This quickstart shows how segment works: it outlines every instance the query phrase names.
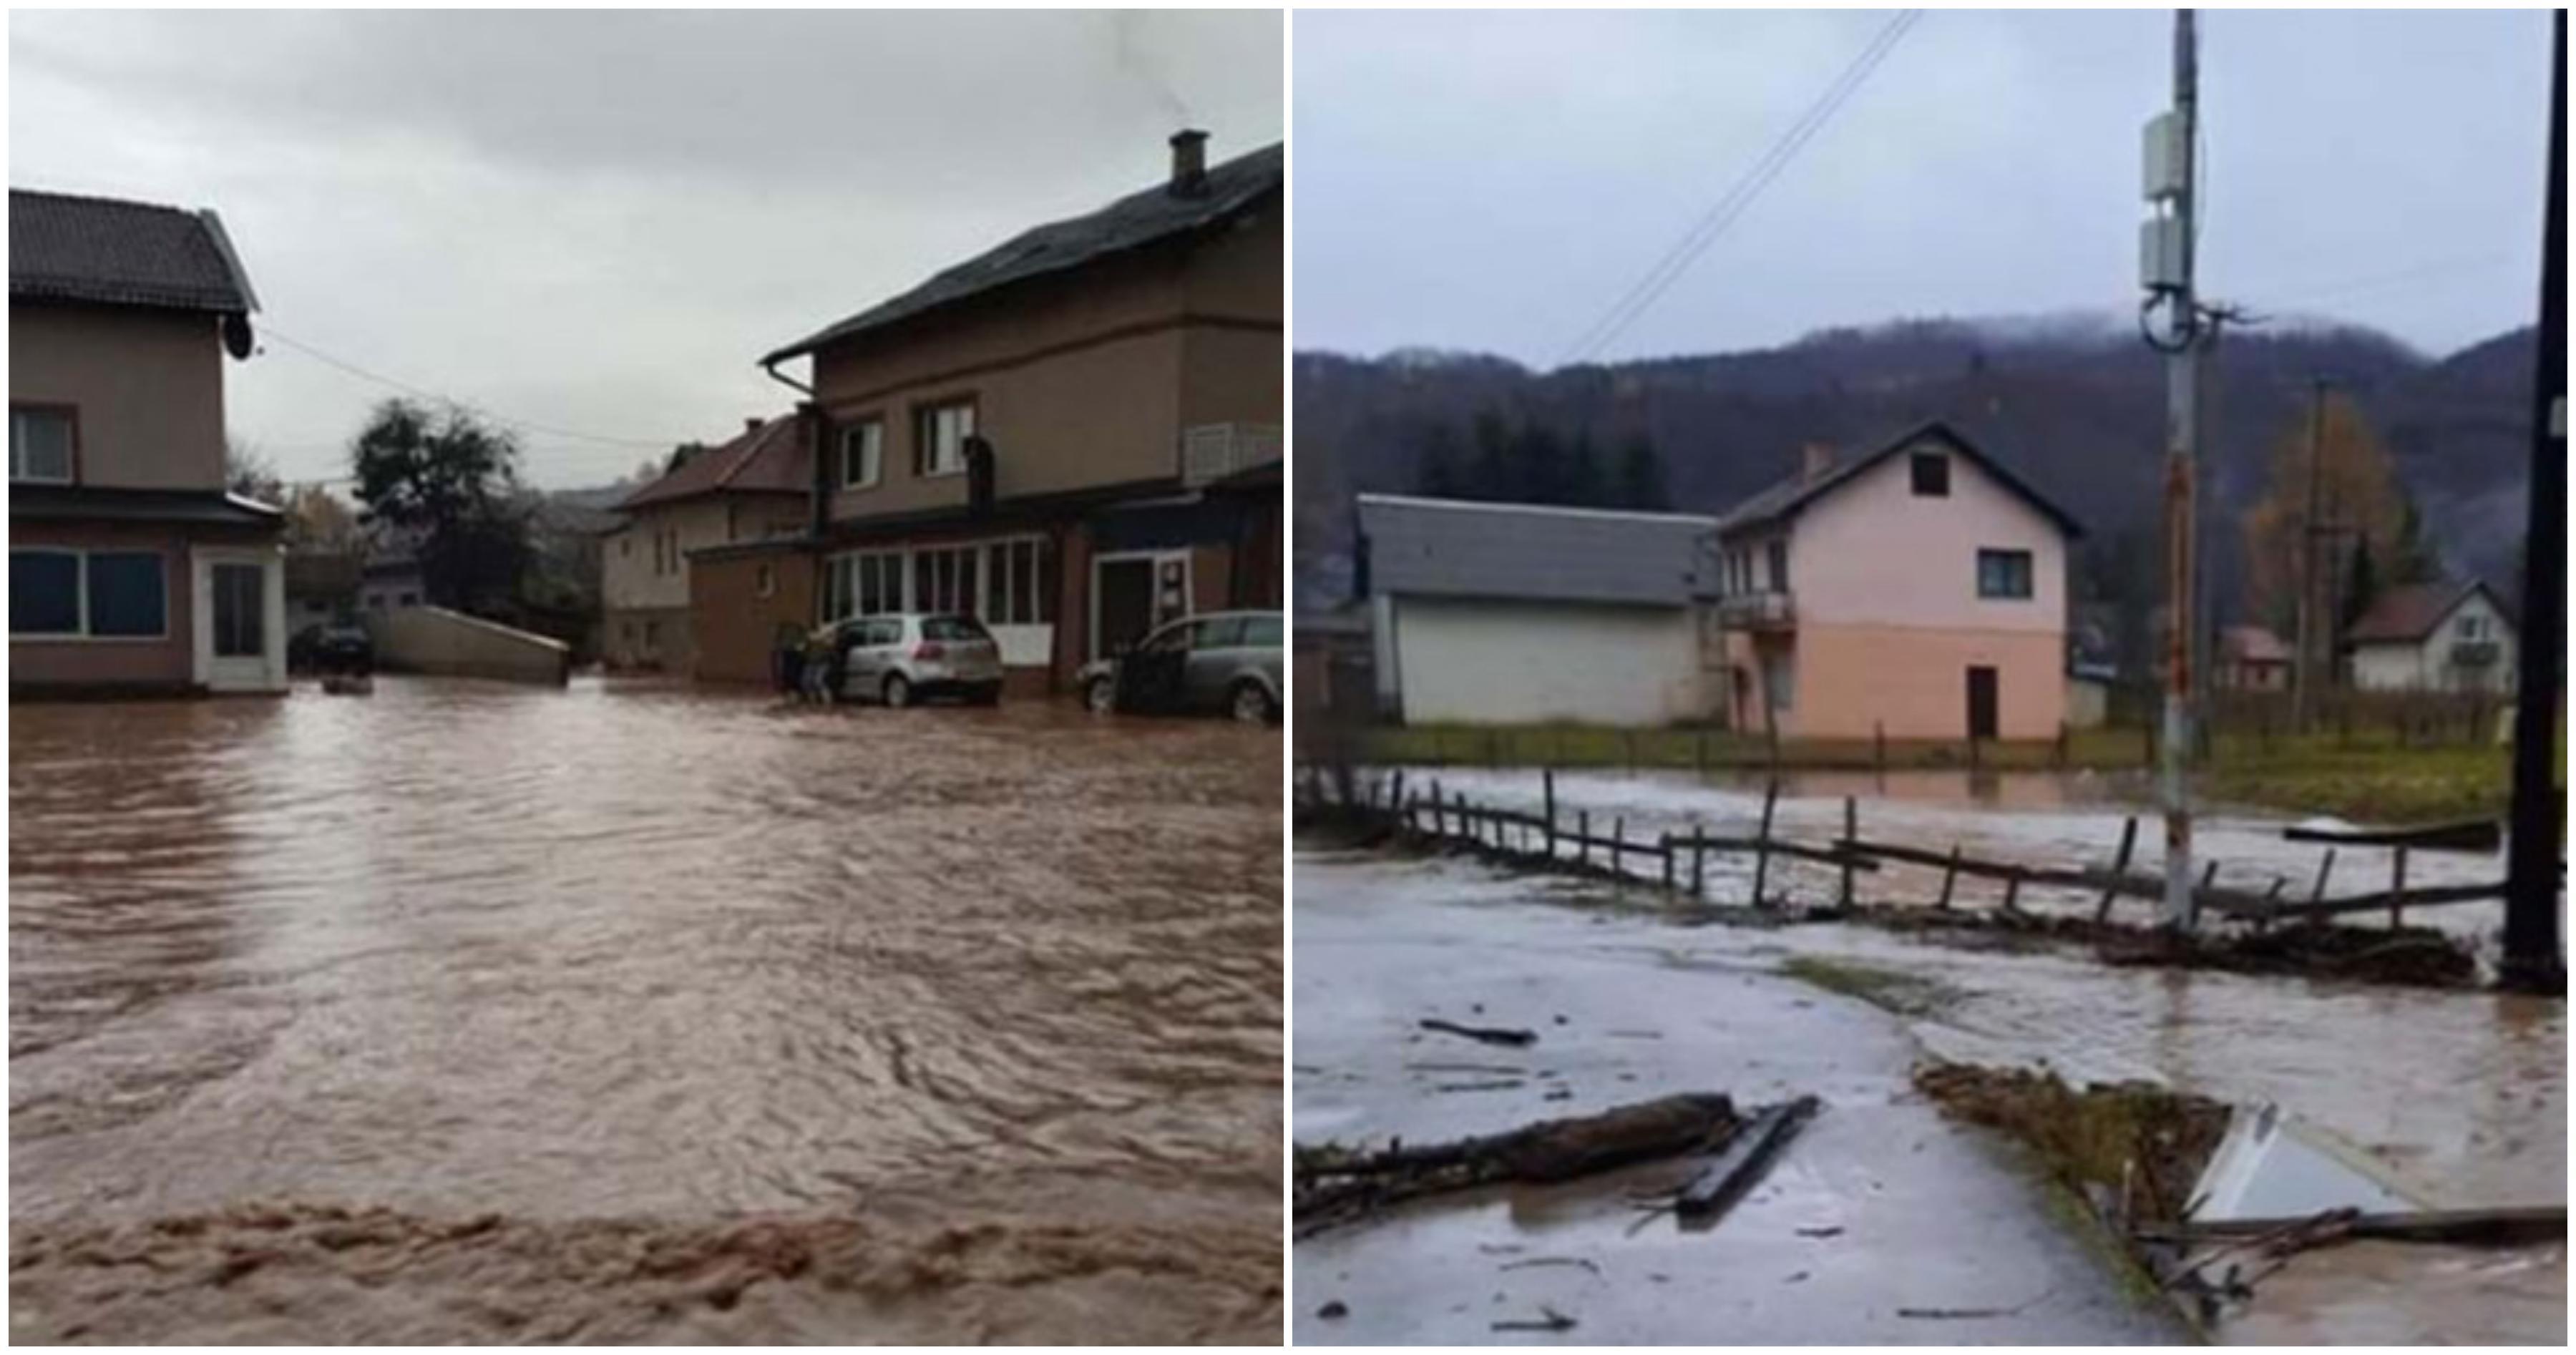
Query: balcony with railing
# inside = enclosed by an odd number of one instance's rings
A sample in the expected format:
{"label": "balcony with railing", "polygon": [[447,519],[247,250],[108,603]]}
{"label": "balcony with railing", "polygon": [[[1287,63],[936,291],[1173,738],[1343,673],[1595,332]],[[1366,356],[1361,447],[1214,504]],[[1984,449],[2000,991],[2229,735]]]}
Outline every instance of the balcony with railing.
{"label": "balcony with railing", "polygon": [[1193,426],[1182,433],[1182,472],[1185,485],[1199,486],[1282,459],[1281,429],[1275,424],[1225,423]]}
{"label": "balcony with railing", "polygon": [[2500,646],[2496,640],[2465,640],[2454,642],[2449,653],[2452,666],[2464,668],[2482,668],[2494,665],[2500,657]]}
{"label": "balcony with railing", "polygon": [[1753,631],[1785,631],[1795,628],[1795,610],[1792,594],[1785,590],[1758,590],[1722,596],[1717,602],[1717,614],[1721,626],[1730,629]]}

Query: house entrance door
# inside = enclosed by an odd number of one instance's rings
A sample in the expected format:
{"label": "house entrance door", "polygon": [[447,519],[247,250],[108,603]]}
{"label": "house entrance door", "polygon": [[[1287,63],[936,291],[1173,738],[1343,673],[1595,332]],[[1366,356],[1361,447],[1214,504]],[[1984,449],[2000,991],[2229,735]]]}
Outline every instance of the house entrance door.
{"label": "house entrance door", "polygon": [[1998,671],[1990,666],[1972,666],[1967,669],[1967,713],[1968,735],[1972,740],[1991,740],[1998,737]]}
{"label": "house entrance door", "polygon": [[1189,613],[1191,592],[1189,558],[1183,550],[1095,556],[1092,599],[1092,657],[1106,657],[1136,643],[1156,626]]}
{"label": "house entrance door", "polygon": [[212,691],[276,691],[285,689],[283,585],[281,560],[274,549],[198,547],[194,553],[192,612],[195,624],[195,667],[199,682]]}

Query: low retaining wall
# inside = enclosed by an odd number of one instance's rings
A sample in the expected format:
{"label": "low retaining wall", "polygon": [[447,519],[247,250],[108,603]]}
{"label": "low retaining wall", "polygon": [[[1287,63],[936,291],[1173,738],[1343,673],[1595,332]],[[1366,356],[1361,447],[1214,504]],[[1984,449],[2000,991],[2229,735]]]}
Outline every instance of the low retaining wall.
{"label": "low retaining wall", "polygon": [[374,643],[376,665],[388,671],[488,678],[561,686],[568,682],[572,651],[564,642],[442,608],[421,606],[368,615],[365,623]]}

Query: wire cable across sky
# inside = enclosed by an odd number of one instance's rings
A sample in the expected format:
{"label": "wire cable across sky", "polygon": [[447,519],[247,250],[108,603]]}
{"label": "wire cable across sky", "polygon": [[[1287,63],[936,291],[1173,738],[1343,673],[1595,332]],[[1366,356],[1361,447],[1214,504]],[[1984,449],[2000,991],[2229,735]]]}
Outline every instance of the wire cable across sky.
{"label": "wire cable across sky", "polygon": [[1566,365],[1592,361],[1659,300],[1740,217],[1860,87],[1923,15],[1921,11],[1905,10],[1892,17],[1820,96],[1707,212],[1625,293],[1567,349]]}
{"label": "wire cable across sky", "polygon": [[274,340],[348,374],[422,398],[468,411],[494,423],[544,435],[610,446],[667,451],[686,439],[642,439],[593,433],[551,425],[509,415],[471,401],[464,400],[370,370],[340,358],[264,322],[258,327],[261,337]]}

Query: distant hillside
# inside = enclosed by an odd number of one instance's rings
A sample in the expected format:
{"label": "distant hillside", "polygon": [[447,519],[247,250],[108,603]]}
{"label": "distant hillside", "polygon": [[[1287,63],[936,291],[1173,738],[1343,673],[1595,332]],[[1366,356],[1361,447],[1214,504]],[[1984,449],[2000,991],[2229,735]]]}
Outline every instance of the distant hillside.
{"label": "distant hillside", "polygon": [[[2164,431],[2164,366],[2127,327],[2102,318],[2073,316],[2001,321],[1925,320],[1820,332],[1778,349],[1569,368],[1542,375],[1494,356],[1409,350],[1370,360],[1317,351],[1297,354],[1294,385],[1297,548],[1301,600],[1319,602],[1345,586],[1352,493],[1412,489],[1426,431],[1493,408],[1607,445],[1638,431],[1650,436],[1669,468],[1674,505],[1685,510],[1718,511],[1793,471],[1802,443],[1823,440],[1853,450],[1928,417],[1946,420],[2036,482],[2089,525],[2093,551],[2154,549]],[[2203,502],[2226,516],[2210,537],[2215,597],[2233,604],[2239,544],[2235,515],[2260,494],[2273,438],[2305,416],[2311,377],[2325,373],[2354,395],[2388,445],[2436,544],[2454,569],[2501,576],[2520,537],[2533,331],[2520,329],[2434,362],[2375,330],[2318,326],[2230,334],[2218,352],[2210,385]]]}

